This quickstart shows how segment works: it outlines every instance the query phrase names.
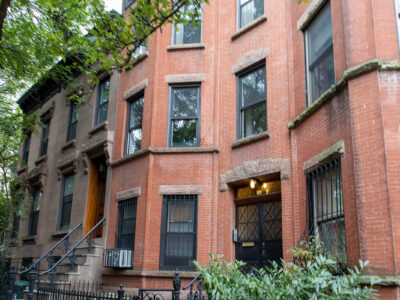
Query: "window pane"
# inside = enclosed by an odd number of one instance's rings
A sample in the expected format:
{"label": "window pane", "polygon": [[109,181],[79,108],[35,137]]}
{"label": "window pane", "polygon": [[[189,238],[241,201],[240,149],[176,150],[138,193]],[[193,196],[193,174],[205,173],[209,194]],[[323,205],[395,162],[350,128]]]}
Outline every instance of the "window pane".
{"label": "window pane", "polygon": [[98,108],[98,119],[97,124],[99,124],[106,120],[107,118],[107,108],[108,110],[107,104],[104,104]]}
{"label": "window pane", "polygon": [[343,263],[347,263],[346,246],[345,229],[344,218],[340,218],[342,219],[325,222],[318,225],[318,232],[320,240],[322,241],[329,254],[335,256],[339,261]]}
{"label": "window pane", "polygon": [[33,207],[33,211],[39,211],[40,209],[40,203],[42,195],[40,188],[35,188],[33,196],[33,202],[34,200]]}
{"label": "window pane", "polygon": [[240,2],[240,27],[242,27],[248,24],[257,18],[264,14],[264,0],[254,0],[250,1],[242,0]]}
{"label": "window pane", "polygon": [[144,102],[144,98],[142,97],[138,100],[130,103],[130,117],[129,126],[130,128],[137,127],[141,127],[142,125],[143,106]]}
{"label": "window pane", "polygon": [[194,232],[194,201],[177,200],[175,201],[168,201],[168,215],[167,232]]}
{"label": "window pane", "polygon": [[193,24],[192,22],[188,22],[190,23],[184,25],[183,36],[183,43],[185,44],[196,43],[200,43],[201,41],[201,25]]}
{"label": "window pane", "polygon": [[187,87],[181,88],[172,88],[173,106],[173,117],[176,118],[197,117],[197,101],[199,97],[199,88]]}
{"label": "window pane", "polygon": [[312,64],[322,53],[324,51],[332,44],[332,30],[330,9],[330,5],[328,4],[313,22],[307,31],[308,35],[308,44],[309,50],[308,48],[309,58],[309,64]]}
{"label": "window pane", "polygon": [[266,99],[266,84],[265,67],[263,67],[241,77],[241,98],[242,96],[241,106],[244,107],[258,102]]}
{"label": "window pane", "polygon": [[136,130],[131,130],[128,134],[127,150],[127,154],[131,154],[139,150],[140,150],[141,146],[142,134],[142,129],[134,129]]}
{"label": "window pane", "polygon": [[256,134],[266,131],[267,127],[266,118],[266,104],[265,102],[256,106],[253,106],[243,111],[243,117],[244,125],[243,123],[244,128],[243,129],[244,137],[250,136]]}
{"label": "window pane", "polygon": [[64,192],[64,196],[71,195],[73,194],[74,184],[74,175],[70,175],[70,176],[65,177],[65,183]]}
{"label": "window pane", "polygon": [[72,197],[68,197],[71,199],[71,201],[67,201],[67,199],[64,199],[64,202],[62,208],[61,220],[60,225],[60,229],[68,229],[70,224],[71,209],[72,207]]}
{"label": "window pane", "polygon": [[99,103],[100,105],[109,101],[109,90],[110,84],[109,80],[105,81],[106,82],[101,83],[101,95],[99,101]]}
{"label": "window pane", "polygon": [[309,69],[310,75],[312,95],[311,94],[312,100],[315,100],[334,84],[335,84],[334,61],[333,54],[333,50],[328,52],[321,62]]}
{"label": "window pane", "polygon": [[195,146],[198,144],[198,140],[196,135],[197,129],[197,120],[178,120],[172,122],[172,146]]}
{"label": "window pane", "polygon": [[167,236],[166,247],[166,256],[188,257],[187,265],[190,265],[193,255],[194,237],[193,235],[177,234],[170,234]]}

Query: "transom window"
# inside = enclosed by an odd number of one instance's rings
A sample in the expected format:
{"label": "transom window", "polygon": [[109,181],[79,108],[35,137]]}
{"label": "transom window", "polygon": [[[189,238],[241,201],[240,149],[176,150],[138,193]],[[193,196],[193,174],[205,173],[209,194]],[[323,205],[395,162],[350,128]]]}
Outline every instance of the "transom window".
{"label": "transom window", "polygon": [[61,205],[60,220],[59,229],[68,229],[70,225],[70,220],[72,205],[73,196],[74,184],[74,176],[73,174],[69,174],[64,177],[63,186],[62,199]]}
{"label": "transom window", "polygon": [[238,77],[239,93],[239,111],[238,138],[243,138],[263,132],[267,130],[266,92],[266,82],[265,65],[264,65]]}
{"label": "transom window", "polygon": [[160,269],[173,269],[177,268],[182,269],[193,269],[194,267],[192,262],[196,257],[197,222],[197,195],[165,195],[163,198],[162,219],[161,240],[160,265]]}
{"label": "transom window", "polygon": [[310,235],[316,236],[323,244],[327,252],[331,255],[335,256],[340,262],[347,263],[344,213],[342,191],[341,166],[340,157],[322,166],[307,174],[308,200],[308,208]]}
{"label": "transom window", "polygon": [[43,122],[43,123],[41,139],[40,148],[40,153],[39,151],[40,156],[47,154],[48,143],[49,139],[49,135],[50,119],[48,119]]}
{"label": "transom window", "polygon": [[264,13],[264,0],[238,0],[238,28],[241,28],[245,26],[251,22],[255,19],[263,15]]}
{"label": "transom window", "polygon": [[137,198],[133,198],[128,200],[120,201],[118,205],[118,229],[116,239],[116,248],[121,249],[127,249],[132,250],[134,249],[135,233],[136,222],[137,206]]}
{"label": "transom window", "polygon": [[171,106],[170,111],[169,134],[169,146],[176,147],[191,147],[199,145],[200,123],[200,85],[193,85],[189,86],[170,86],[170,100]]}
{"label": "transom window", "polygon": [[334,55],[333,54],[332,26],[331,19],[331,10],[330,3],[328,3],[308,27],[305,31],[306,64],[307,89],[308,99],[308,106],[317,99],[328,89],[335,84]]}
{"label": "transom window", "polygon": [[96,112],[95,125],[99,125],[107,119],[107,115],[109,98],[110,80],[111,79],[107,78],[101,82],[98,87],[98,93],[97,108]]}
{"label": "transom window", "polygon": [[78,117],[77,112],[78,114],[77,108],[77,104],[73,101],[71,101],[70,104],[70,108],[68,124],[67,141],[67,142],[72,140],[76,138],[77,121]]}
{"label": "transom window", "polygon": [[128,109],[126,137],[126,144],[125,151],[126,155],[133,153],[141,149],[142,133],[142,121],[144,100],[144,96],[142,95],[128,103]]}
{"label": "transom window", "polygon": [[172,35],[172,44],[183,44],[200,43],[202,36],[202,21],[201,17],[193,22],[187,14],[192,14],[195,8],[194,5],[186,5],[181,8],[186,14],[186,23],[173,24]]}

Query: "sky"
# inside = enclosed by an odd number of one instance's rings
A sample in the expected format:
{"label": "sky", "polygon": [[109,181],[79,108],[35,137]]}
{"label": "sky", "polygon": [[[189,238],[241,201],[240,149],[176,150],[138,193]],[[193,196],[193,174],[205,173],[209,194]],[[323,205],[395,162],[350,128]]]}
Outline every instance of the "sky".
{"label": "sky", "polygon": [[121,13],[122,4],[122,0],[105,0],[106,11],[107,10],[112,10],[112,9],[116,10],[116,11]]}

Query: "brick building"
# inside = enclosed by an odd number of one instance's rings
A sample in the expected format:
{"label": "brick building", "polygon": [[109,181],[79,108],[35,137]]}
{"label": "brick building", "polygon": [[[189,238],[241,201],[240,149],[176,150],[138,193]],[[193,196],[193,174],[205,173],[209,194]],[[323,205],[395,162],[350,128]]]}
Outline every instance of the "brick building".
{"label": "brick building", "polygon": [[[398,1],[334,1],[314,0],[298,6],[297,1],[219,0],[204,6],[201,26],[177,24],[178,32],[170,25],[147,40],[147,48],[137,57],[135,68],[120,73],[112,154],[108,162],[107,216],[104,265],[102,278],[104,285],[148,288],[169,287],[175,268],[181,269],[183,278],[194,277],[193,258],[206,265],[209,252],[221,254],[228,260],[241,259],[253,265],[265,265],[268,260],[291,259],[289,252],[301,240],[317,234],[324,243],[327,250],[343,264],[352,266],[362,259],[370,262],[367,272],[371,275],[384,276],[388,285],[380,290],[383,299],[400,299],[399,278],[400,201],[398,180],[400,160],[399,152],[400,97]],[[126,8],[135,2],[126,0]]]}

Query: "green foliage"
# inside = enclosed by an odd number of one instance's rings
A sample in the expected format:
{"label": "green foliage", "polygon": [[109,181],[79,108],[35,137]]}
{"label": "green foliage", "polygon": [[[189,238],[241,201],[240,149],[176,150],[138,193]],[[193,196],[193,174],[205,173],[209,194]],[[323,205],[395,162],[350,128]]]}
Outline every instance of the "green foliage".
{"label": "green foliage", "polygon": [[261,299],[265,300],[288,299],[342,299],[375,299],[374,290],[369,286],[361,286],[361,270],[367,265],[360,261],[360,267],[350,271],[347,275],[336,276],[329,271],[331,265],[336,263],[335,262],[321,255],[316,256],[313,261],[309,261],[304,267],[282,261],[281,264],[273,263],[271,267],[263,269],[255,270],[250,274],[243,274],[241,270],[245,263],[238,261],[234,264],[223,261],[221,256],[215,256],[210,254],[209,266],[205,266],[195,263],[202,276],[205,288],[211,300],[228,299]]}

